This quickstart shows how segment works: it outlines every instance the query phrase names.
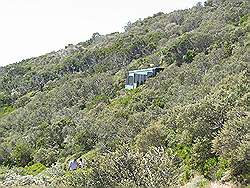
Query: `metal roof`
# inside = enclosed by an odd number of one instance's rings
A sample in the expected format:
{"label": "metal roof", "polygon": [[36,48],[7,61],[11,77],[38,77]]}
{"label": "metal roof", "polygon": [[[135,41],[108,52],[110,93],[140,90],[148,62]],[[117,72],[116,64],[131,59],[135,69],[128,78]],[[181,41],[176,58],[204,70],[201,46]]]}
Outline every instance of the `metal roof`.
{"label": "metal roof", "polygon": [[134,73],[147,72],[154,72],[152,71],[156,69],[160,67],[151,67],[153,68],[141,69],[129,71],[129,73]]}

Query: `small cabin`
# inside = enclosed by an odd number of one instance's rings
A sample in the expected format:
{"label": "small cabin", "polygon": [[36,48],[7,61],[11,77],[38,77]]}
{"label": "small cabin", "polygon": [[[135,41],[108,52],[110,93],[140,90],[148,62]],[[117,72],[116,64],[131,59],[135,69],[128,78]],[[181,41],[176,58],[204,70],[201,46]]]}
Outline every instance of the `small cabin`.
{"label": "small cabin", "polygon": [[157,67],[151,67],[153,68],[141,69],[137,70],[129,71],[128,76],[126,80],[125,89],[134,89],[139,86],[145,83],[145,82],[148,78],[156,76],[156,74],[162,70],[163,70],[163,68]]}

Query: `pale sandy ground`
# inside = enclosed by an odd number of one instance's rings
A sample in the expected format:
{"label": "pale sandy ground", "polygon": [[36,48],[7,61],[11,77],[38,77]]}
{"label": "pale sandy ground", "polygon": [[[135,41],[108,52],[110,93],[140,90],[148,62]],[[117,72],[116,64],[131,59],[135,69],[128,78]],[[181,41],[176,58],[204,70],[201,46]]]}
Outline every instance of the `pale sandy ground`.
{"label": "pale sandy ground", "polygon": [[[197,176],[195,177],[191,180],[190,181],[190,182],[180,188],[200,188],[198,187],[207,188],[238,188],[239,186],[229,183],[225,183],[223,184],[219,182],[211,182],[205,181],[205,179],[201,176]],[[200,185],[203,184],[202,186]],[[248,188],[250,188],[249,186]]]}
{"label": "pale sandy ground", "polygon": [[209,188],[237,188],[237,186],[230,184],[225,184],[215,183],[211,183],[209,186]]}

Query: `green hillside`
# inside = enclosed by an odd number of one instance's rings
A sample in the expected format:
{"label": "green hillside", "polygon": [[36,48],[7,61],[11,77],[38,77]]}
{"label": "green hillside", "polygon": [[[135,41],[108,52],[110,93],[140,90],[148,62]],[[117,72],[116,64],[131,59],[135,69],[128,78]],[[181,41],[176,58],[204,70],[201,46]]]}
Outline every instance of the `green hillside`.
{"label": "green hillside", "polygon": [[[68,45],[64,49],[26,60],[0,68],[0,186],[23,185],[69,186],[106,187],[178,187],[187,183],[194,177],[199,176],[204,177],[198,186],[203,186],[210,181],[230,182],[241,185],[248,185],[250,177],[249,108],[249,59],[250,4],[248,0],[209,0],[203,4],[199,3],[191,9],[175,11],[169,14],[159,13],[147,18],[126,24],[124,33],[112,33],[105,36],[95,32],[90,40],[73,45]],[[129,70],[145,68],[158,64],[165,69],[141,86],[133,90],[124,90],[125,79]],[[80,157],[86,161],[85,168],[72,172],[66,170],[69,160]]]}

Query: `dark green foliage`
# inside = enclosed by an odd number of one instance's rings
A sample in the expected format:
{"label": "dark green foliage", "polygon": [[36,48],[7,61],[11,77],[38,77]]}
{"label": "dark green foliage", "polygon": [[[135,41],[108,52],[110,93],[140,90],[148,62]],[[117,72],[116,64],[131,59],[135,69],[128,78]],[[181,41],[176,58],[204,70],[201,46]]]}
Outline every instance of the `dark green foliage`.
{"label": "dark green foliage", "polygon": [[[248,154],[249,148],[249,142],[247,137],[249,134],[249,117],[242,117],[244,118],[235,117],[235,118],[226,122],[225,125],[218,136],[215,138],[214,143],[214,147],[215,151],[221,155],[221,156],[229,161],[229,166],[232,170],[232,174],[236,175],[240,175],[241,176],[237,178],[240,178],[244,182],[246,177],[247,178],[249,171],[249,152]],[[245,116],[244,114],[241,115]]]}
{"label": "dark green foliage", "polygon": [[41,163],[46,166],[49,167],[55,163],[56,162],[57,162],[59,156],[58,154],[58,150],[56,149],[51,148],[43,149],[45,148],[40,148],[40,149],[36,151],[33,155],[33,161],[39,163]]}
{"label": "dark green foliage", "polygon": [[0,95],[0,107],[2,107],[6,105],[9,105],[11,102],[11,97],[7,94],[3,92],[1,92]]}
{"label": "dark green foliage", "polygon": [[76,128],[76,132],[74,136],[74,141],[72,145],[77,146],[79,146],[80,150],[87,151],[85,152],[89,151],[94,148],[95,144],[97,144],[97,135],[94,135],[96,134],[88,130],[80,127],[79,126],[77,130]]}
{"label": "dark green foliage", "polygon": [[[233,181],[246,184],[249,173],[249,88],[248,78],[249,60],[249,2],[245,0],[209,0],[203,7],[201,3],[188,10],[175,11],[169,14],[160,13],[127,25],[124,33],[114,33],[107,35],[94,34],[90,40],[74,45],[68,45],[65,49],[0,68],[0,164],[11,167],[22,166],[32,175],[41,174],[45,166],[52,170],[57,162],[68,163],[69,159],[82,156],[86,161],[86,166],[80,170],[60,174],[59,183],[73,186],[108,187],[168,187],[179,186],[186,183],[194,176],[201,175],[210,180]],[[148,79],[146,83],[134,90],[129,91],[123,90],[128,70],[148,67],[159,65],[166,68],[155,77]]]}
{"label": "dark green foliage", "polygon": [[24,167],[24,166],[28,165],[28,163],[32,161],[32,155],[31,157],[32,151],[32,150],[29,144],[24,142],[19,142],[21,143],[17,143],[14,148],[12,152],[11,153],[11,157],[13,161],[15,164],[15,165]]}

